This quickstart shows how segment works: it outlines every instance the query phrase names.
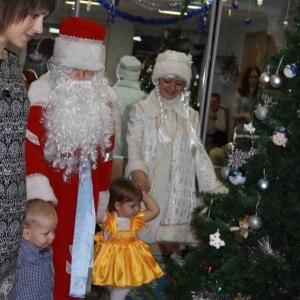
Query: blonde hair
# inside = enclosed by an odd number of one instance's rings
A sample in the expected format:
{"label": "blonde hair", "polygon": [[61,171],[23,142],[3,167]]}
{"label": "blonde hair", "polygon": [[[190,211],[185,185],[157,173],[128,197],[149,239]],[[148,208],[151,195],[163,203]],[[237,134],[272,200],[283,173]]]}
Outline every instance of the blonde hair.
{"label": "blonde hair", "polygon": [[34,226],[38,221],[41,218],[53,218],[57,219],[57,215],[55,210],[53,206],[46,201],[36,198],[37,199],[32,199],[27,201],[26,206],[26,214],[25,225],[28,227]]}

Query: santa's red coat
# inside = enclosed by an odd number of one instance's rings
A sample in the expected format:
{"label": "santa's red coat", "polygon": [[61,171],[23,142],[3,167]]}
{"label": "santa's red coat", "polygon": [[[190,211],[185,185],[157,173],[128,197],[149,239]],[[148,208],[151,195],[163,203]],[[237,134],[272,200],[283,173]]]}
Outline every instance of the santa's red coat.
{"label": "santa's red coat", "polygon": [[[62,173],[52,168],[51,162],[47,162],[44,158],[45,130],[41,121],[43,114],[43,106],[39,105],[32,105],[30,110],[27,129],[26,150],[27,194],[28,192],[28,199],[36,198],[40,198],[46,201],[50,201],[56,204],[56,210],[58,217],[58,225],[56,231],[56,236],[53,245],[53,261],[55,270],[54,291],[54,300],[76,299],[69,296],[70,282],[70,274],[66,272],[67,263],[72,264],[70,251],[70,247],[73,243],[73,239],[78,188],[78,174],[72,175],[69,183],[63,180]],[[112,168],[112,160],[103,161],[100,157],[98,161],[98,165],[97,169],[92,171],[93,192],[96,212],[99,201],[99,193],[108,190],[110,183]],[[112,137],[112,147],[106,151],[108,155],[113,149],[113,141],[114,137]]]}

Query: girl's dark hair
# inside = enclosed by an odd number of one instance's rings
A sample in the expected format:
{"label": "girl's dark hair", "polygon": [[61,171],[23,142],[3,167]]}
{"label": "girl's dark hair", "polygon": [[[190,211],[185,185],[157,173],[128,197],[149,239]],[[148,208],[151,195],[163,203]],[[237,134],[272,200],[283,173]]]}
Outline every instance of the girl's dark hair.
{"label": "girl's dark hair", "polygon": [[[239,92],[241,96],[248,96],[250,91],[249,84],[249,77],[252,71],[256,71],[258,74],[259,77],[261,75],[261,71],[260,70],[257,66],[254,65],[252,66],[247,67],[241,79],[240,85],[238,89],[238,93]],[[253,97],[256,97],[259,87],[259,84],[258,84],[254,92]]]}
{"label": "girl's dark hair", "polygon": [[0,34],[2,34],[10,25],[14,23],[18,23],[24,20],[28,15],[33,14],[37,12],[44,12],[52,14],[56,8],[57,0],[0,0]]}
{"label": "girl's dark hair", "polygon": [[127,202],[136,201],[141,202],[143,198],[143,195],[139,187],[132,180],[125,178],[116,178],[111,184],[109,189],[110,195],[108,207],[108,211],[111,212],[115,211],[115,204],[116,202],[123,203]]}

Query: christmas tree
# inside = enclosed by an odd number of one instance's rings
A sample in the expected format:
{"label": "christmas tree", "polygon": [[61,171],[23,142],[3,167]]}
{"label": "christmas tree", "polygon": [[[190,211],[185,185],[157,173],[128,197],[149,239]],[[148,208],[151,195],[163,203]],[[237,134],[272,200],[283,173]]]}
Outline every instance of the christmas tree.
{"label": "christmas tree", "polygon": [[196,235],[200,242],[195,249],[187,254],[183,261],[175,259],[167,265],[168,270],[178,281],[174,284],[170,284],[165,288],[171,299],[240,299],[263,300],[274,299],[287,300],[300,299],[300,179],[300,77],[297,73],[300,59],[300,9],[299,7],[293,24],[285,28],[287,46],[273,54],[266,63],[267,69],[260,77],[260,81],[264,88],[260,90],[251,123],[240,129],[236,129],[233,142],[227,145],[227,166],[221,170],[222,183],[229,187],[228,195],[201,195],[204,199],[206,206],[196,210],[193,226]]}

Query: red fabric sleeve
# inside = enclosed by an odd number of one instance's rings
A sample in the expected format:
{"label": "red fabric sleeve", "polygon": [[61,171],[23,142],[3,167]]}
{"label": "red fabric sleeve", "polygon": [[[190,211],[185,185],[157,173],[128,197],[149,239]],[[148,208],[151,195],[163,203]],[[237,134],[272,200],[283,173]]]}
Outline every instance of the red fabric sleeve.
{"label": "red fabric sleeve", "polygon": [[[98,177],[99,183],[99,190],[102,191],[107,191],[110,185],[112,173],[112,168],[113,160],[111,159],[105,162],[101,162],[99,166],[99,179]],[[111,138],[111,142],[112,144],[110,148],[110,149],[107,150],[107,153],[111,153],[112,154],[114,147],[115,136],[114,134]]]}
{"label": "red fabric sleeve", "polygon": [[[26,145],[25,143],[26,151],[26,175],[39,174],[47,175],[47,163],[44,159],[44,151],[43,151],[45,140],[45,130],[43,125],[41,121],[43,114],[43,106],[32,106],[30,109],[27,127],[28,131],[26,135]],[[30,140],[31,133],[38,139],[32,139],[35,141]]]}

